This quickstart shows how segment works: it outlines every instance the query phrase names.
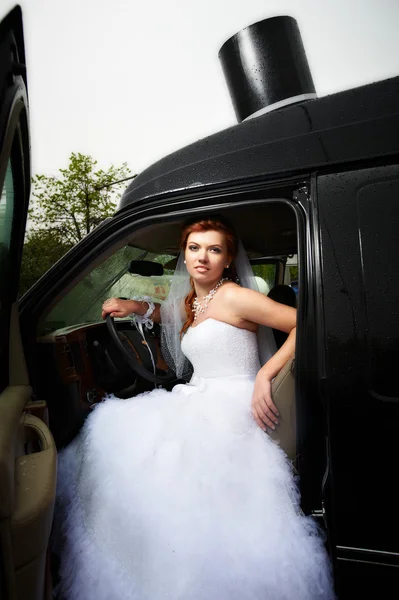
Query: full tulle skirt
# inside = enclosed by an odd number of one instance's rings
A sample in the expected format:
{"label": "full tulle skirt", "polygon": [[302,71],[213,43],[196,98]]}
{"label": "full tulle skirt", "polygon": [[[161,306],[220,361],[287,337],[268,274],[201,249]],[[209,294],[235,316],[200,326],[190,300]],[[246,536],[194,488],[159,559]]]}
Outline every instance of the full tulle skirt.
{"label": "full tulle skirt", "polygon": [[322,537],[313,519],[302,514],[291,466],[284,453],[254,422],[250,408],[254,378],[230,377],[204,380],[194,379],[191,385],[177,386],[170,392],[158,389],[128,400],[108,398],[94,409],[78,437],[60,454],[57,499],[55,543],[61,556],[59,594],[69,600],[324,600],[334,598],[329,563]]}

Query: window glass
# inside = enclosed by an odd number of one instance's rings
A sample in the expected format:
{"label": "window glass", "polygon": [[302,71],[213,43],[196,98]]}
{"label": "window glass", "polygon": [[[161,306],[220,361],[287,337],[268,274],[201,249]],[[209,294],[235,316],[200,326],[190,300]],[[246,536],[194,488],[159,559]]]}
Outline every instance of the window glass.
{"label": "window glass", "polygon": [[9,249],[10,245],[14,207],[14,186],[11,166],[11,162],[9,159],[7,166],[4,184],[1,192],[0,203],[0,276],[2,280],[6,269]]}
{"label": "window glass", "polygon": [[252,266],[253,272],[256,278],[259,290],[266,295],[268,295],[271,289],[280,283],[290,286],[298,296],[298,259],[297,254],[287,256],[268,260],[273,260],[273,262],[268,262],[262,263],[262,259],[257,259]]}
{"label": "window glass", "polygon": [[284,283],[291,286],[298,295],[298,258],[296,254],[288,257],[286,262],[285,275]]}
{"label": "window glass", "polygon": [[14,175],[10,158],[7,163],[6,171],[3,186],[1,190],[0,201],[0,305],[1,309],[0,314],[0,392],[8,385],[9,367],[9,342],[10,320],[10,308],[16,292],[15,279],[17,274],[16,270],[15,251],[12,251],[11,245],[14,234],[13,229],[15,217],[16,201],[15,197],[16,193],[14,182]]}
{"label": "window glass", "polygon": [[[101,306],[105,299],[113,297],[131,298],[135,296],[149,295],[153,301],[162,303],[169,292],[170,278],[173,273],[174,268],[167,268],[169,262],[173,261],[174,257],[166,254],[154,254],[138,248],[126,245],[94,269],[85,277],[69,292],[61,300],[46,317],[41,333],[48,333],[55,330],[78,324],[101,322]],[[131,260],[142,261],[151,261],[166,265],[163,276],[144,276],[131,273],[129,269]]]}
{"label": "window glass", "polygon": [[256,278],[259,290],[264,294],[267,295],[272,287],[274,287],[276,281],[277,263],[267,263],[265,264],[253,264],[252,266],[253,272]]}
{"label": "window glass", "polygon": [[[128,298],[147,295],[154,301],[162,304],[169,291],[170,282],[175,266],[175,257],[167,254],[156,254],[128,245],[122,248],[98,266],[79,282],[63,297],[47,316],[41,328],[40,334],[49,333],[59,329],[80,324],[101,322],[101,306],[105,299],[112,297]],[[277,262],[271,263],[253,264],[252,268],[260,291],[266,295],[276,285],[277,269]],[[131,260],[158,262],[164,266],[164,273],[160,276],[145,276],[129,272],[129,268]]]}

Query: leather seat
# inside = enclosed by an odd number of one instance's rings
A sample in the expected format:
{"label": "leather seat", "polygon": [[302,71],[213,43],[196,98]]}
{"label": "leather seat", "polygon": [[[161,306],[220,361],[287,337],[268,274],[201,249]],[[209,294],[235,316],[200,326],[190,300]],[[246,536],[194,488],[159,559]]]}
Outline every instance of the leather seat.
{"label": "leather seat", "polygon": [[[295,365],[295,358],[288,361],[277,375],[272,384],[272,397],[280,413],[279,424],[274,431],[270,431],[270,437],[278,443],[286,453],[289,459],[294,463],[296,459],[296,448],[297,444],[296,427],[296,409],[294,369]],[[288,285],[281,284],[276,286],[270,290],[268,296],[273,300],[297,308],[297,297],[295,291]],[[287,338],[288,334],[278,330],[273,329],[275,339],[277,348],[280,348]]]}
{"label": "leather seat", "polygon": [[272,398],[280,414],[279,419],[279,423],[275,430],[268,430],[271,438],[277,442],[285,452],[290,460],[294,463],[296,458],[297,453],[296,448],[297,444],[296,435],[296,412],[295,389],[295,378],[294,374],[295,360],[294,358],[288,361],[274,379],[272,385]]}

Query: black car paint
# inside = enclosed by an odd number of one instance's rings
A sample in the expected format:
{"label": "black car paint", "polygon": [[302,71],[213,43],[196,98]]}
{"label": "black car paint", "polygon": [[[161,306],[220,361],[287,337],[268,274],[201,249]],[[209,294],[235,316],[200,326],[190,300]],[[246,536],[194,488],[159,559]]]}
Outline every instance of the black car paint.
{"label": "black car paint", "polygon": [[393,476],[398,462],[399,388],[397,377],[397,361],[399,357],[399,293],[398,286],[399,266],[397,257],[399,216],[399,168],[395,165],[328,175],[318,179],[318,201],[320,213],[320,234],[323,251],[321,258],[323,288],[321,292],[324,320],[325,371],[323,384],[325,401],[328,407],[330,456],[334,490],[341,490],[340,494],[334,493],[335,535],[340,546],[398,552],[399,517],[387,507],[387,500],[395,497],[396,483]]}
{"label": "black car paint", "polygon": [[399,76],[388,80],[345,91],[326,97],[285,108],[245,122],[203,139],[168,156],[151,166],[136,177],[128,187],[121,198],[120,210],[126,210],[134,204],[139,204],[191,190],[204,193],[215,188],[262,180],[305,175],[317,171],[346,169],[348,165],[381,158],[385,160],[399,153]]}

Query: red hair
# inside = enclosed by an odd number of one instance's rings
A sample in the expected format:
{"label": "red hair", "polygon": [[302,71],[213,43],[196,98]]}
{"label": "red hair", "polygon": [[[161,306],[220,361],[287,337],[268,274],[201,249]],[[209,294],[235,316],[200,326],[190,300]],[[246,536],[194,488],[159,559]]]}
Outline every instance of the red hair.
{"label": "red hair", "polygon": [[[180,249],[185,252],[189,235],[196,232],[217,231],[222,233],[225,237],[228,253],[232,262],[238,252],[238,242],[237,237],[231,225],[226,222],[219,219],[206,218],[198,221],[194,221],[184,226],[181,236]],[[190,278],[191,290],[185,299],[186,320],[181,330],[182,336],[192,324],[194,320],[194,316],[192,308],[194,300],[196,295],[192,278]],[[234,265],[232,265],[224,270],[223,276],[233,280],[237,279],[237,274]]]}

